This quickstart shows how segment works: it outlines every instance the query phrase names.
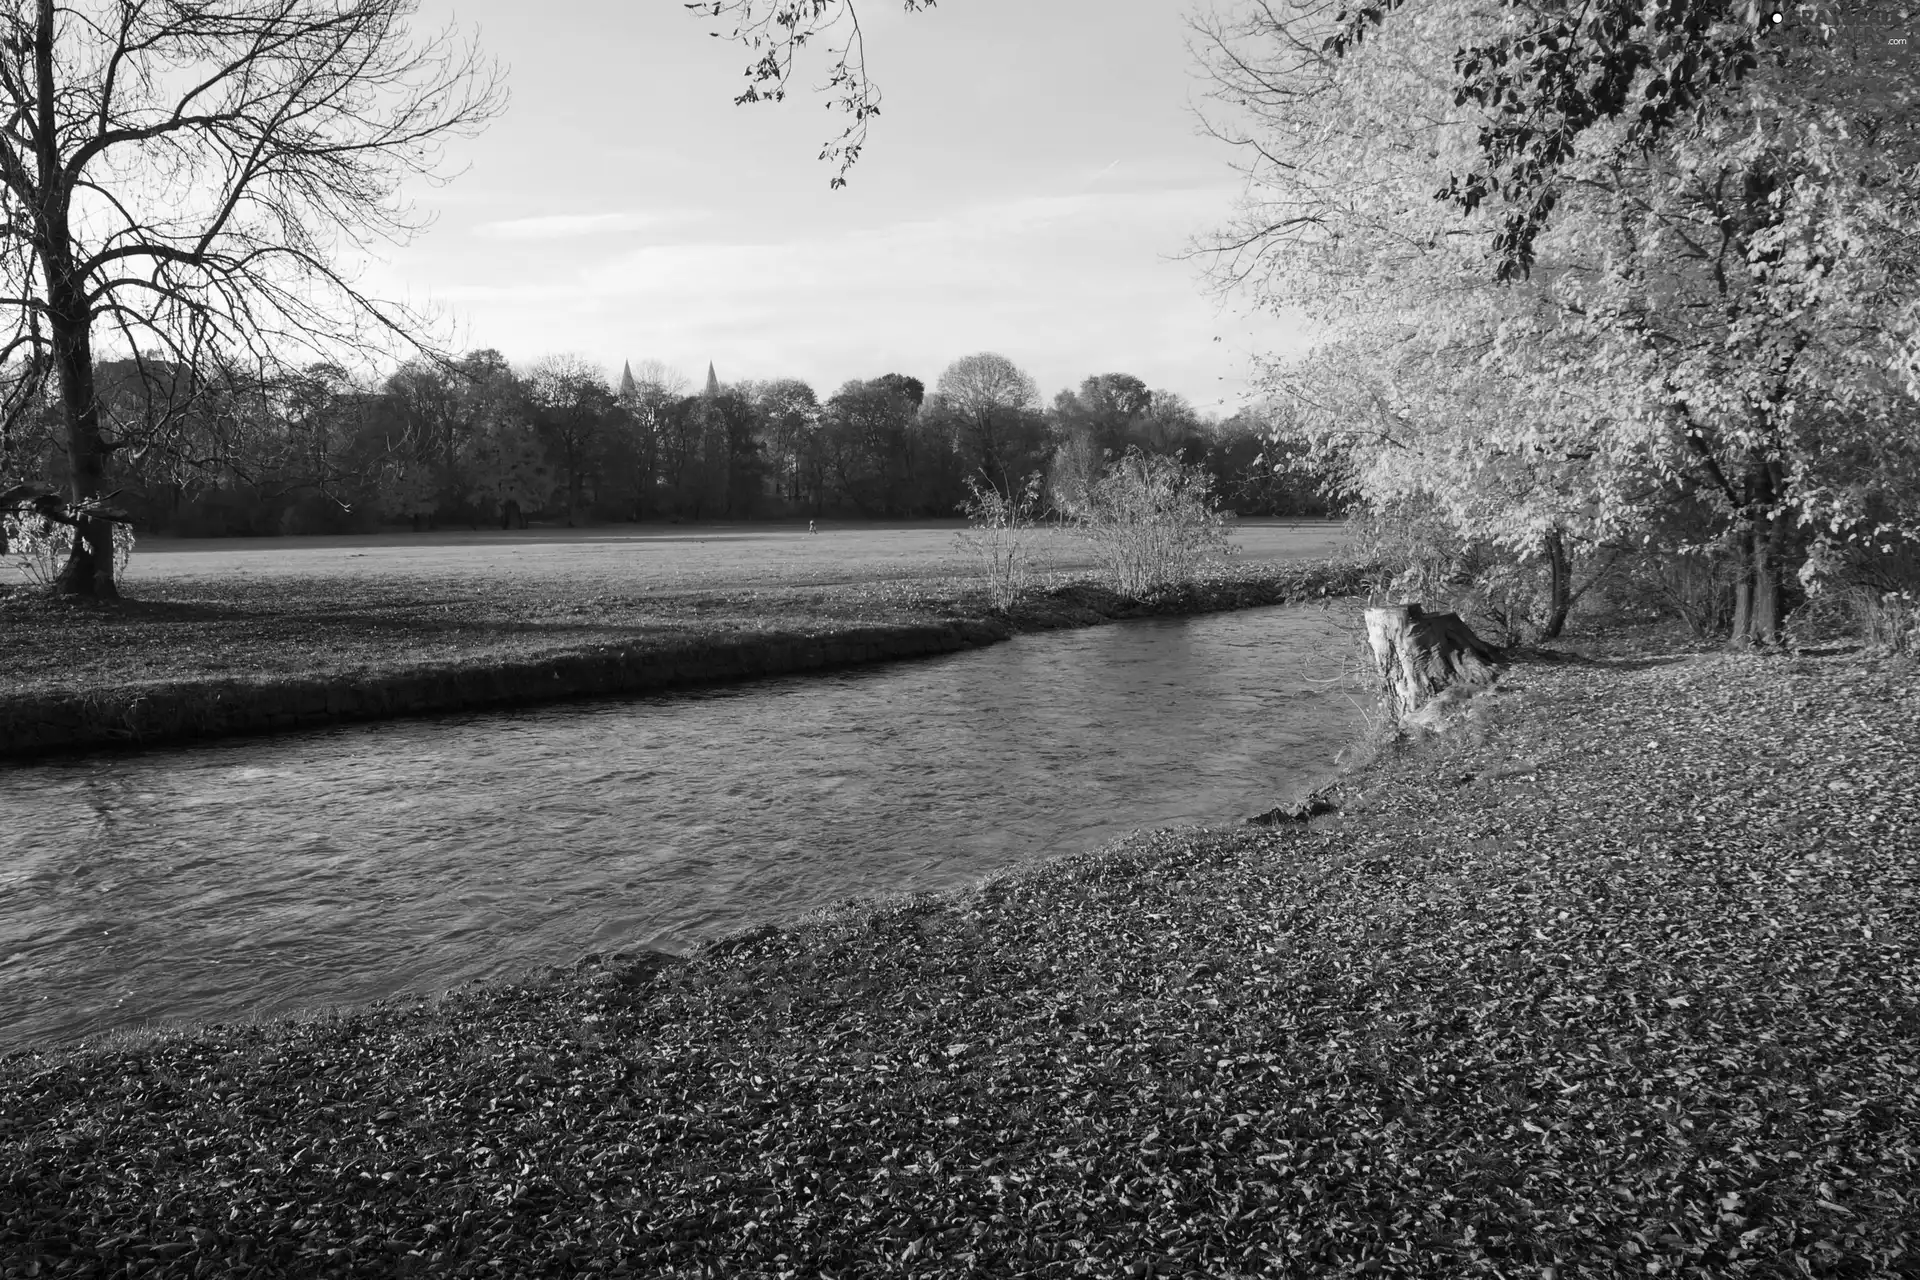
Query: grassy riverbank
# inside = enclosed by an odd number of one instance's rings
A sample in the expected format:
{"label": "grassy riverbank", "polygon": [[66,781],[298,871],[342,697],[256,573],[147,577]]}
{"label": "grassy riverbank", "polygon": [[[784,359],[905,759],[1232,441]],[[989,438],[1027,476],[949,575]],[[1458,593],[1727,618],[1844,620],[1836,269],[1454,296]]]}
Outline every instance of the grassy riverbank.
{"label": "grassy riverbank", "polygon": [[1058,535],[1033,596],[1009,616],[994,612],[943,529],[871,531],[810,539],[803,533],[694,539],[638,538],[603,546],[549,538],[518,544],[282,548],[160,553],[161,571],[130,584],[130,599],[111,606],[53,598],[22,588],[0,591],[0,640],[9,658],[0,696],[0,755],[32,755],[50,748],[142,743],[661,688],[701,680],[741,678],[924,654],[1002,639],[1015,630],[1089,624],[1145,614],[1197,613],[1358,591],[1366,570],[1304,553],[1325,546],[1328,530],[1252,529],[1260,555],[1220,564],[1194,585],[1135,602],[1102,589],[1074,554],[1080,544]]}
{"label": "grassy riverbank", "polygon": [[1132,1275],[1863,1276],[1911,1273],[1920,1257],[1920,916],[1914,893],[1920,846],[1920,699],[1912,668],[1843,656],[1751,659],[1706,653],[1664,634],[1623,633],[1569,644],[1585,658],[1520,666],[1456,737],[1382,755],[1332,790],[1341,812],[1303,827],[1164,833],[993,879],[975,892],[846,907],[794,930],[743,934],[685,961],[609,957],[538,981],[298,1022],[225,1027],[0,1060],[0,1256],[47,1273],[305,1273],[743,1275]]}

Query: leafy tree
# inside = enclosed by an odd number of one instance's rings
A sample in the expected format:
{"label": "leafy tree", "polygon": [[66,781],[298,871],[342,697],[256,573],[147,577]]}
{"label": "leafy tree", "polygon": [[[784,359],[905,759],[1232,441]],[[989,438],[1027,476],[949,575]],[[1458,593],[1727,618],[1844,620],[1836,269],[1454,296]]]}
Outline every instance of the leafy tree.
{"label": "leafy tree", "polygon": [[1223,501],[1241,516],[1325,517],[1332,511],[1325,478],[1310,465],[1298,440],[1300,432],[1292,422],[1298,412],[1290,402],[1276,400],[1243,409],[1213,427],[1205,464]]}
{"label": "leafy tree", "polygon": [[310,497],[283,516],[282,529],[289,532],[338,531],[352,511],[355,469],[352,446],[361,433],[368,400],[357,388],[351,375],[337,363],[317,362],[301,369],[280,374],[271,386],[283,427],[288,472],[311,491]]}
{"label": "leafy tree", "polygon": [[1147,418],[1153,407],[1153,395],[1144,382],[1130,374],[1114,373],[1086,377],[1077,391],[1063,390],[1056,396],[1049,417],[1056,448],[1070,445],[1081,451],[1090,451],[1094,457],[1122,453],[1128,446],[1142,443],[1138,425]]}
{"label": "leafy tree", "polygon": [[528,382],[534,410],[534,423],[558,469],[566,494],[567,523],[571,528],[580,522],[588,483],[593,475],[611,427],[616,407],[613,393],[600,369],[576,355],[557,355],[542,359],[529,372]]}
{"label": "leafy tree", "polygon": [[1836,538],[1911,531],[1914,463],[1912,253],[1911,91],[1891,91],[1884,67],[1825,34],[1790,33],[1750,58],[1755,36],[1712,5],[1606,6],[1376,8],[1356,20],[1262,10],[1240,23],[1208,26],[1219,86],[1258,123],[1231,138],[1248,146],[1250,197],[1242,216],[1215,243],[1224,280],[1303,307],[1328,328],[1321,349],[1270,380],[1316,410],[1296,440],[1379,508],[1430,494],[1460,531],[1542,559],[1564,585],[1572,547],[1671,525],[1660,510],[1705,497],[1717,538],[1741,566],[1735,638],[1772,639],[1780,625],[1784,576],[1813,526]]}
{"label": "leafy tree", "polygon": [[498,511],[503,529],[510,529],[516,520],[524,530],[527,512],[542,507],[554,490],[554,478],[538,435],[530,423],[507,413],[481,419],[463,444],[463,469],[472,479],[468,499],[490,512]]}
{"label": "leafy tree", "polygon": [[684,374],[658,361],[643,361],[640,370],[626,369],[617,399],[622,416],[619,424],[627,439],[626,455],[631,471],[635,519],[644,519],[657,512],[663,486],[669,486],[667,460],[673,448],[672,427],[677,404],[685,398],[690,382]]}
{"label": "leafy tree", "polygon": [[423,458],[450,468],[457,448],[462,427],[458,394],[448,370],[435,363],[421,360],[412,360],[403,364],[384,383],[384,392],[407,439],[416,447]]}
{"label": "leafy tree", "polygon": [[745,518],[754,514],[764,487],[766,467],[758,437],[759,418],[749,397],[737,389],[723,388],[719,394],[705,398],[704,411],[712,419],[709,438],[720,459],[716,470],[719,475],[724,514],[730,518]]}
{"label": "leafy tree", "polygon": [[1198,412],[1182,395],[1161,389],[1152,393],[1149,409],[1138,424],[1138,446],[1144,451],[1180,457],[1187,462],[1197,462],[1204,457],[1209,441],[1207,429]]}
{"label": "leafy tree", "polygon": [[801,503],[804,491],[813,494],[817,514],[824,477],[820,474],[823,461],[818,444],[822,408],[812,387],[800,379],[783,379],[759,384],[752,389],[751,399],[759,420],[765,456],[782,498],[791,503]]}
{"label": "leafy tree", "polygon": [[1131,444],[1140,444],[1135,426],[1151,411],[1152,394],[1142,380],[1124,373],[1096,375],[1083,380],[1078,390],[1063,390],[1057,394],[1048,413],[1049,452],[1046,470],[1046,491],[1056,510],[1083,500],[1088,486],[1099,476],[1107,458],[1121,454]]}
{"label": "leafy tree", "polygon": [[658,414],[658,446],[660,489],[665,505],[678,514],[692,513],[696,518],[701,507],[709,502],[712,485],[706,436],[707,419],[700,396],[681,395],[661,402]]}
{"label": "leafy tree", "polygon": [[492,502],[480,502],[478,510],[473,509],[476,478],[469,469],[473,439],[501,420],[528,422],[533,418],[529,387],[515,373],[502,353],[493,348],[477,349],[439,367],[447,388],[446,429],[450,452],[445,465],[446,487],[443,491],[442,511],[460,508],[473,519],[491,518],[496,509]]}
{"label": "leafy tree", "polygon": [[140,0],[33,0],[0,12],[0,99],[8,124],[0,145],[0,200],[10,234],[0,252],[0,303],[13,319],[0,349],[12,405],[31,405],[49,378],[58,387],[71,483],[57,516],[78,531],[56,587],[75,594],[115,596],[108,467],[113,454],[143,446],[104,424],[95,379],[96,326],[105,321],[135,359],[157,358],[196,377],[208,369],[283,367],[299,350],[318,353],[418,330],[414,317],[365,296],[331,260],[339,239],[403,238],[419,225],[397,195],[404,176],[435,173],[441,141],[479,129],[505,102],[495,73],[446,35],[414,41],[406,26],[413,0],[221,0],[193,5]]}
{"label": "leafy tree", "polygon": [[441,473],[431,463],[395,457],[383,470],[379,480],[379,499],[382,509],[391,515],[409,519],[417,533],[439,508]]}
{"label": "leafy tree", "polygon": [[832,482],[841,496],[863,515],[904,515],[911,511],[916,480],[915,419],[926,396],[918,379],[891,373],[872,380],[852,380],[842,386],[823,408],[822,423],[826,458]]}
{"label": "leafy tree", "polygon": [[1038,410],[1038,392],[1032,378],[1001,354],[988,352],[963,357],[944,370],[929,408],[948,429],[953,448],[967,474],[978,476],[1008,498],[1017,495],[1029,473],[1039,469],[1046,454],[1046,425]]}

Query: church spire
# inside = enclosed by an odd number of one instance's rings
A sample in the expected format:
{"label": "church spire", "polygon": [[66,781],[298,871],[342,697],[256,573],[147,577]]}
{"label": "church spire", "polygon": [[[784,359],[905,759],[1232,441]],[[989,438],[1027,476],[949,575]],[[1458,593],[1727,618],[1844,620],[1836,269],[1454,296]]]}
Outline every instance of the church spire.
{"label": "church spire", "polygon": [[717,379],[714,366],[710,361],[704,396],[709,399],[717,398],[720,393],[720,385]]}
{"label": "church spire", "polygon": [[637,385],[631,370],[630,361],[623,362],[623,369],[618,388],[618,395],[621,400],[629,400],[637,394]]}

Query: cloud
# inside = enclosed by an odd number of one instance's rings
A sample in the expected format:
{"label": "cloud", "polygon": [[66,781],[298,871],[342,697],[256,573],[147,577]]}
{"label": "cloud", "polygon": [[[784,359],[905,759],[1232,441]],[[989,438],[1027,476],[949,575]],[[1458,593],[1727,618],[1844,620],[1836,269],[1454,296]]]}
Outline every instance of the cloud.
{"label": "cloud", "polygon": [[931,218],[904,220],[876,227],[844,228],[782,240],[743,238],[732,242],[656,243],[623,252],[583,273],[575,287],[585,294],[675,301],[809,298],[827,304],[859,294],[894,300],[937,287],[949,297],[1041,295],[1058,302],[1078,291],[1125,290],[1124,276],[1154,271],[1182,249],[1185,237],[1229,206],[1231,190],[1179,190],[1044,196],[985,202]]}
{"label": "cloud", "polygon": [[618,213],[546,215],[481,223],[474,228],[474,234],[484,238],[514,240],[549,240],[574,238],[606,233],[631,231],[659,225],[669,219],[663,214],[622,212]]}
{"label": "cloud", "polygon": [[973,350],[998,349],[1029,368],[1045,386],[1071,385],[1090,372],[1125,369],[1205,403],[1220,394],[1222,377],[1244,366],[1244,341],[1271,350],[1272,337],[1240,337],[1250,326],[1220,312],[1198,286],[1196,263],[1175,260],[1191,235],[1223,218],[1238,190],[1212,184],[985,200],[930,216],[864,226],[813,226],[782,237],[761,218],[701,219],[696,240],[581,247],[562,268],[551,262],[464,278],[439,293],[471,315],[488,343],[516,353],[538,353],[560,331],[590,332],[592,356],[606,361],[657,356],[693,369],[714,358],[727,376],[793,373],[820,379],[823,395],[842,379],[898,368],[931,381],[948,362]]}

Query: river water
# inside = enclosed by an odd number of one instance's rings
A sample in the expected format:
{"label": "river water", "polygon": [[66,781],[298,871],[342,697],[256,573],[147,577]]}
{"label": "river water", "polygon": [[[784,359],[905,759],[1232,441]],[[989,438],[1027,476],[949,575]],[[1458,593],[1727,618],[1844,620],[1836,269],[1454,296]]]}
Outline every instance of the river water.
{"label": "river water", "polygon": [[1348,638],[1338,616],[1299,606],[1040,634],[944,657],[664,695],[375,724],[0,769],[0,1050],[158,1021],[212,1021],[357,1002],[570,963],[585,952],[651,947],[679,951],[748,923],[787,920],[846,896],[963,886],[996,867],[1095,847],[1134,828],[1236,821],[1323,782],[1358,725],[1357,709],[1328,679]]}

